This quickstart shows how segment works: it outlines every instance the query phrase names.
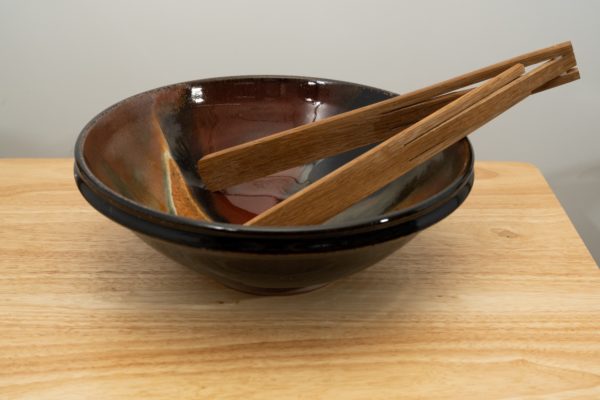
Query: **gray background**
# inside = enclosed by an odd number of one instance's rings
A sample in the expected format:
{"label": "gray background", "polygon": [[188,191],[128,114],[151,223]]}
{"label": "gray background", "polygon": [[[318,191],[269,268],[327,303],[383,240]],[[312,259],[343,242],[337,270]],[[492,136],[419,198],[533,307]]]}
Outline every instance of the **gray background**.
{"label": "gray background", "polygon": [[514,55],[567,40],[573,40],[583,80],[533,97],[479,130],[472,138],[478,160],[514,160],[532,162],[541,168],[593,254],[600,261],[600,141],[596,121],[599,114],[600,72],[600,2],[596,1],[354,1],[117,1],[0,1],[0,157],[71,157],[74,140],[82,126],[100,110],[131,94],[170,83],[208,77],[243,74],[283,74],[316,76],[353,81],[402,93]]}

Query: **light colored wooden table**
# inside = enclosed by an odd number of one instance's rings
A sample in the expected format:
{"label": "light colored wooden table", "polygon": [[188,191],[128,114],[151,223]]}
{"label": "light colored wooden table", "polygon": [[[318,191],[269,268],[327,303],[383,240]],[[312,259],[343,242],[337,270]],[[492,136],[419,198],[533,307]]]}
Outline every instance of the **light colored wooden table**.
{"label": "light colored wooden table", "polygon": [[159,255],[126,230],[97,213],[79,195],[72,179],[72,160],[0,160],[0,399],[437,399],[446,398],[469,399],[600,399],[600,272],[540,172],[528,164],[482,162],[477,165],[475,189],[465,204],[450,217],[425,232],[399,252],[370,269],[310,294],[273,298],[256,297],[231,291]]}

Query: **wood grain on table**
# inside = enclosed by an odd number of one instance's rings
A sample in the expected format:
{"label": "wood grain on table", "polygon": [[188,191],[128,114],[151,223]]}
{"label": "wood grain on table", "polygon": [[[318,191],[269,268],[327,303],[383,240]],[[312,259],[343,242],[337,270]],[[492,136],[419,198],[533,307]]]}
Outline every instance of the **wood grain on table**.
{"label": "wood grain on table", "polygon": [[72,174],[72,160],[0,160],[0,399],[399,399],[471,399],[600,399],[600,272],[540,172],[529,164],[478,162],[474,192],[453,215],[424,232],[394,255],[365,271],[314,292],[296,296],[264,298],[235,292],[172,262],[143,244],[135,235],[93,210],[76,191]]}

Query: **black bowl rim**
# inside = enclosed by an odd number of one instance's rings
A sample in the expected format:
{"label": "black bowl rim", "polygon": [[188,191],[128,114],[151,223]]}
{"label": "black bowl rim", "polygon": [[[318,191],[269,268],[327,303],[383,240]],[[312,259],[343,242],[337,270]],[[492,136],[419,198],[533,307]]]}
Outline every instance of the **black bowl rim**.
{"label": "black bowl rim", "polygon": [[[393,227],[400,224],[405,224],[414,218],[434,210],[436,205],[445,203],[470,181],[472,184],[474,162],[473,151],[470,141],[466,137],[460,141],[468,147],[467,155],[468,159],[465,165],[464,172],[443,189],[432,196],[407,208],[372,218],[362,218],[350,223],[300,226],[278,226],[272,227],[248,226],[219,222],[207,222],[169,214],[150,208],[127,198],[112,190],[97,178],[93,174],[85,161],[83,150],[86,138],[94,124],[116,107],[135,98],[179,87],[187,87],[212,81],[247,79],[278,79],[312,81],[320,81],[325,83],[355,85],[383,93],[392,97],[398,94],[389,91],[370,86],[345,81],[316,77],[281,75],[242,75],[238,76],[217,77],[181,82],[145,91],[126,98],[115,103],[98,114],[85,125],[78,137],[75,147],[75,178],[81,180],[78,185],[84,184],[105,202],[105,207],[117,207],[125,212],[154,224],[158,224],[168,229],[220,237],[257,238],[269,238],[278,240],[308,238],[313,239],[331,237],[349,236]],[[102,207],[92,204],[97,209],[111,218]],[[452,209],[448,214],[440,216],[439,221],[453,211]]]}
{"label": "black bowl rim", "polygon": [[97,210],[112,220],[143,236],[162,240],[184,246],[237,253],[270,254],[289,254],[320,253],[353,249],[377,244],[405,236],[412,235],[438,222],[458,208],[467,197],[472,187],[474,174],[470,174],[468,180],[451,197],[416,215],[412,215],[398,223],[371,230],[345,232],[338,234],[334,231],[317,234],[302,232],[294,236],[290,234],[268,237],[241,235],[237,231],[223,235],[208,235],[160,225],[150,220],[142,218],[112,205],[86,185],[75,168],[75,177],[78,188],[86,200]]}

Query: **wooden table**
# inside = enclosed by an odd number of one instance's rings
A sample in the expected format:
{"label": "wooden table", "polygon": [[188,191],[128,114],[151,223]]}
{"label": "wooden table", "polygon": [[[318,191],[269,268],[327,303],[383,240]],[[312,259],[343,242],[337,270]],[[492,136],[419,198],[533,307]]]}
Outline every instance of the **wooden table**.
{"label": "wooden table", "polygon": [[402,399],[508,399],[600,399],[600,272],[540,172],[529,164],[480,162],[477,166],[475,189],[465,204],[450,217],[425,232],[404,248],[380,264],[319,291],[297,296],[266,298],[237,293],[172,262],[143,244],[136,236],[94,211],[77,192],[72,178],[72,160],[0,160],[0,399]]}

